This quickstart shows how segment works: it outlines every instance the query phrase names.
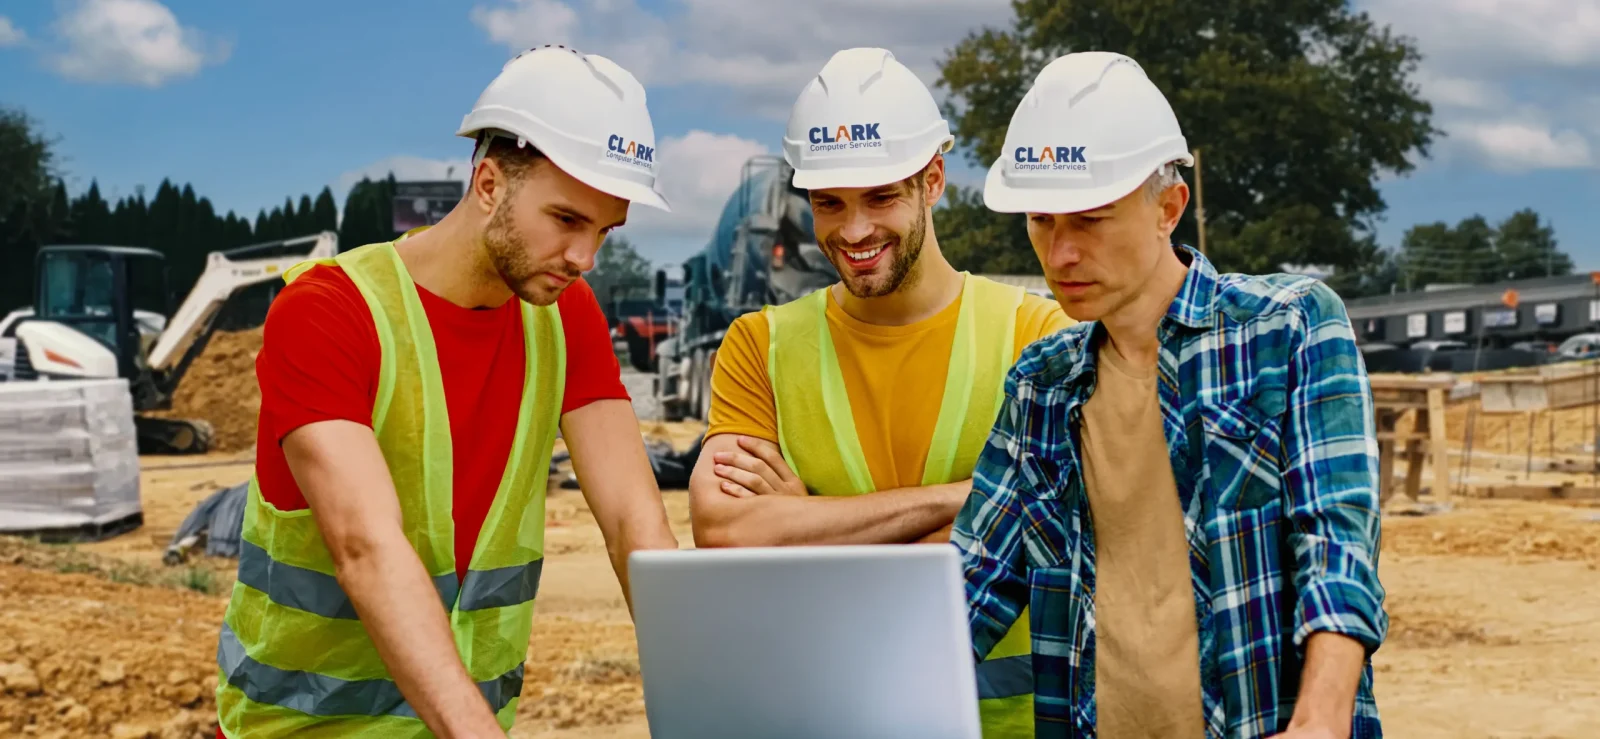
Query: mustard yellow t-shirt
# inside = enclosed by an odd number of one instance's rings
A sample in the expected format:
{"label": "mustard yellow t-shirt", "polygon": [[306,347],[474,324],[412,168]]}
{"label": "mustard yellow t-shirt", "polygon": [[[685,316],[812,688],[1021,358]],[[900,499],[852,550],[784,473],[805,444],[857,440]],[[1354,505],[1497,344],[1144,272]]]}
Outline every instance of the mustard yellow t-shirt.
{"label": "mustard yellow t-shirt", "polygon": [[[944,390],[961,297],[930,318],[902,326],[871,325],[849,316],[829,293],[826,315],[863,453],[877,490],[919,486]],[[766,318],[758,312],[741,315],[729,328],[715,358],[711,383],[712,397],[707,435],[742,434],[778,443],[776,409],[767,366],[769,334]],[[1055,301],[1028,293],[1017,310],[1013,362],[1028,344],[1073,324]]]}

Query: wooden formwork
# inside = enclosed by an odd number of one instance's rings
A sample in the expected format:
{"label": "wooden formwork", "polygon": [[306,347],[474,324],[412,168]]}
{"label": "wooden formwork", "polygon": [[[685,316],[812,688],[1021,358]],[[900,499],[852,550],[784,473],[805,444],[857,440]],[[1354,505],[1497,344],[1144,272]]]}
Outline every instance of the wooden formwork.
{"label": "wooden formwork", "polygon": [[1587,406],[1600,402],[1600,365],[1589,363],[1564,363],[1536,368],[1525,371],[1486,375],[1479,380],[1481,410],[1485,413],[1527,413]]}
{"label": "wooden formwork", "polygon": [[[1432,494],[1439,498],[1449,495],[1450,488],[1445,408],[1447,396],[1456,384],[1455,375],[1446,373],[1413,375],[1379,373],[1369,377],[1374,402],[1375,424],[1380,456],[1380,505],[1385,504],[1394,492],[1394,475],[1397,446],[1403,441],[1408,465],[1404,488],[1406,496],[1414,500],[1419,497],[1424,459],[1432,459],[1433,478]],[[1411,431],[1402,433],[1395,430],[1399,416],[1408,411],[1415,411],[1415,423]]]}

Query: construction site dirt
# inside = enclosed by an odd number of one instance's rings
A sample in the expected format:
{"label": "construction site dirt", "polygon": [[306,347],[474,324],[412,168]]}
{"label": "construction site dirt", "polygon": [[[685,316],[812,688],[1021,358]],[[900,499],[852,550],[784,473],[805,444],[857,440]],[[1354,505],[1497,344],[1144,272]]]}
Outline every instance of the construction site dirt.
{"label": "construction site dirt", "polygon": [[[1600,590],[1600,506],[1582,501],[1507,501],[1427,495],[1421,507],[1399,495],[1383,520],[1380,570],[1390,622],[1389,637],[1374,656],[1376,696],[1387,736],[1425,739],[1600,736]],[[174,531],[197,502],[250,476],[251,445],[245,440],[227,452],[142,459],[143,527],[112,539],[71,547],[0,537],[0,735],[30,737],[209,737],[215,733],[216,643],[237,562],[199,557],[172,568],[160,562]],[[539,591],[515,738],[630,739],[648,736],[633,627],[599,532],[580,492],[551,485],[547,510],[546,565]],[[221,428],[215,406],[231,400],[254,427],[253,374],[246,368],[241,388],[219,378],[208,403],[190,408]],[[683,546],[692,546],[686,491],[669,489],[662,494],[675,532]],[[641,431],[685,448],[701,433],[698,424],[644,423]],[[237,337],[217,336],[210,352],[225,352],[247,368],[254,350],[234,347]],[[1473,474],[1499,474],[1474,462]],[[1568,476],[1588,485],[1588,474]]]}

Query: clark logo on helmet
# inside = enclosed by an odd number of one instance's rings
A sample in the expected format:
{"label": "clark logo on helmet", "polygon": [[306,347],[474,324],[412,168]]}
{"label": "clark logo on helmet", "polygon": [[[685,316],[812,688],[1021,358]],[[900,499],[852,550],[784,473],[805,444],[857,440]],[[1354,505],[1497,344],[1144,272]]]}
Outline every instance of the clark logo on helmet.
{"label": "clark logo on helmet", "polygon": [[986,175],[982,200],[988,209],[1003,213],[1077,213],[1097,209],[1130,194],[1152,174],[1168,163],[1192,167],[1193,160],[1175,114],[1164,96],[1134,59],[1112,52],[1088,51],[1066,54],[1045,65],[1013,112],[1001,149]]}
{"label": "clark logo on helmet", "polygon": [[845,149],[880,148],[884,145],[879,129],[880,123],[870,123],[811,128],[809,132],[810,150],[814,152],[836,151]]}
{"label": "clark logo on helmet", "polygon": [[1036,155],[1034,147],[1017,147],[1014,153],[1015,168],[1025,170],[1080,171],[1087,171],[1088,167],[1085,155],[1086,146],[1069,147],[1063,146],[1053,147],[1045,146],[1039,148]]}
{"label": "clark logo on helmet", "polygon": [[608,149],[606,158],[646,169],[651,169],[654,162],[654,147],[626,139],[622,136],[613,134],[608,138]]}
{"label": "clark logo on helmet", "polygon": [[903,180],[926,168],[936,155],[950,150],[954,139],[936,101],[923,82],[886,49],[875,47],[861,47],[837,51],[817,75],[802,88],[790,113],[783,137],[783,157],[794,171],[793,186],[805,190],[859,187],[875,187]]}

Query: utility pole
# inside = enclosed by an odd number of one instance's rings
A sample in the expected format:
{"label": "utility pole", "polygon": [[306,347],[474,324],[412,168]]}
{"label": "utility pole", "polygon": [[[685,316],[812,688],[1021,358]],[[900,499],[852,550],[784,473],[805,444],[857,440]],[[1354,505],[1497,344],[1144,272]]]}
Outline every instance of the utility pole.
{"label": "utility pole", "polygon": [[1192,153],[1194,159],[1195,169],[1196,195],[1196,214],[1198,233],[1198,247],[1201,254],[1206,255],[1205,214],[1203,203],[1203,188],[1200,149],[1196,148]]}

